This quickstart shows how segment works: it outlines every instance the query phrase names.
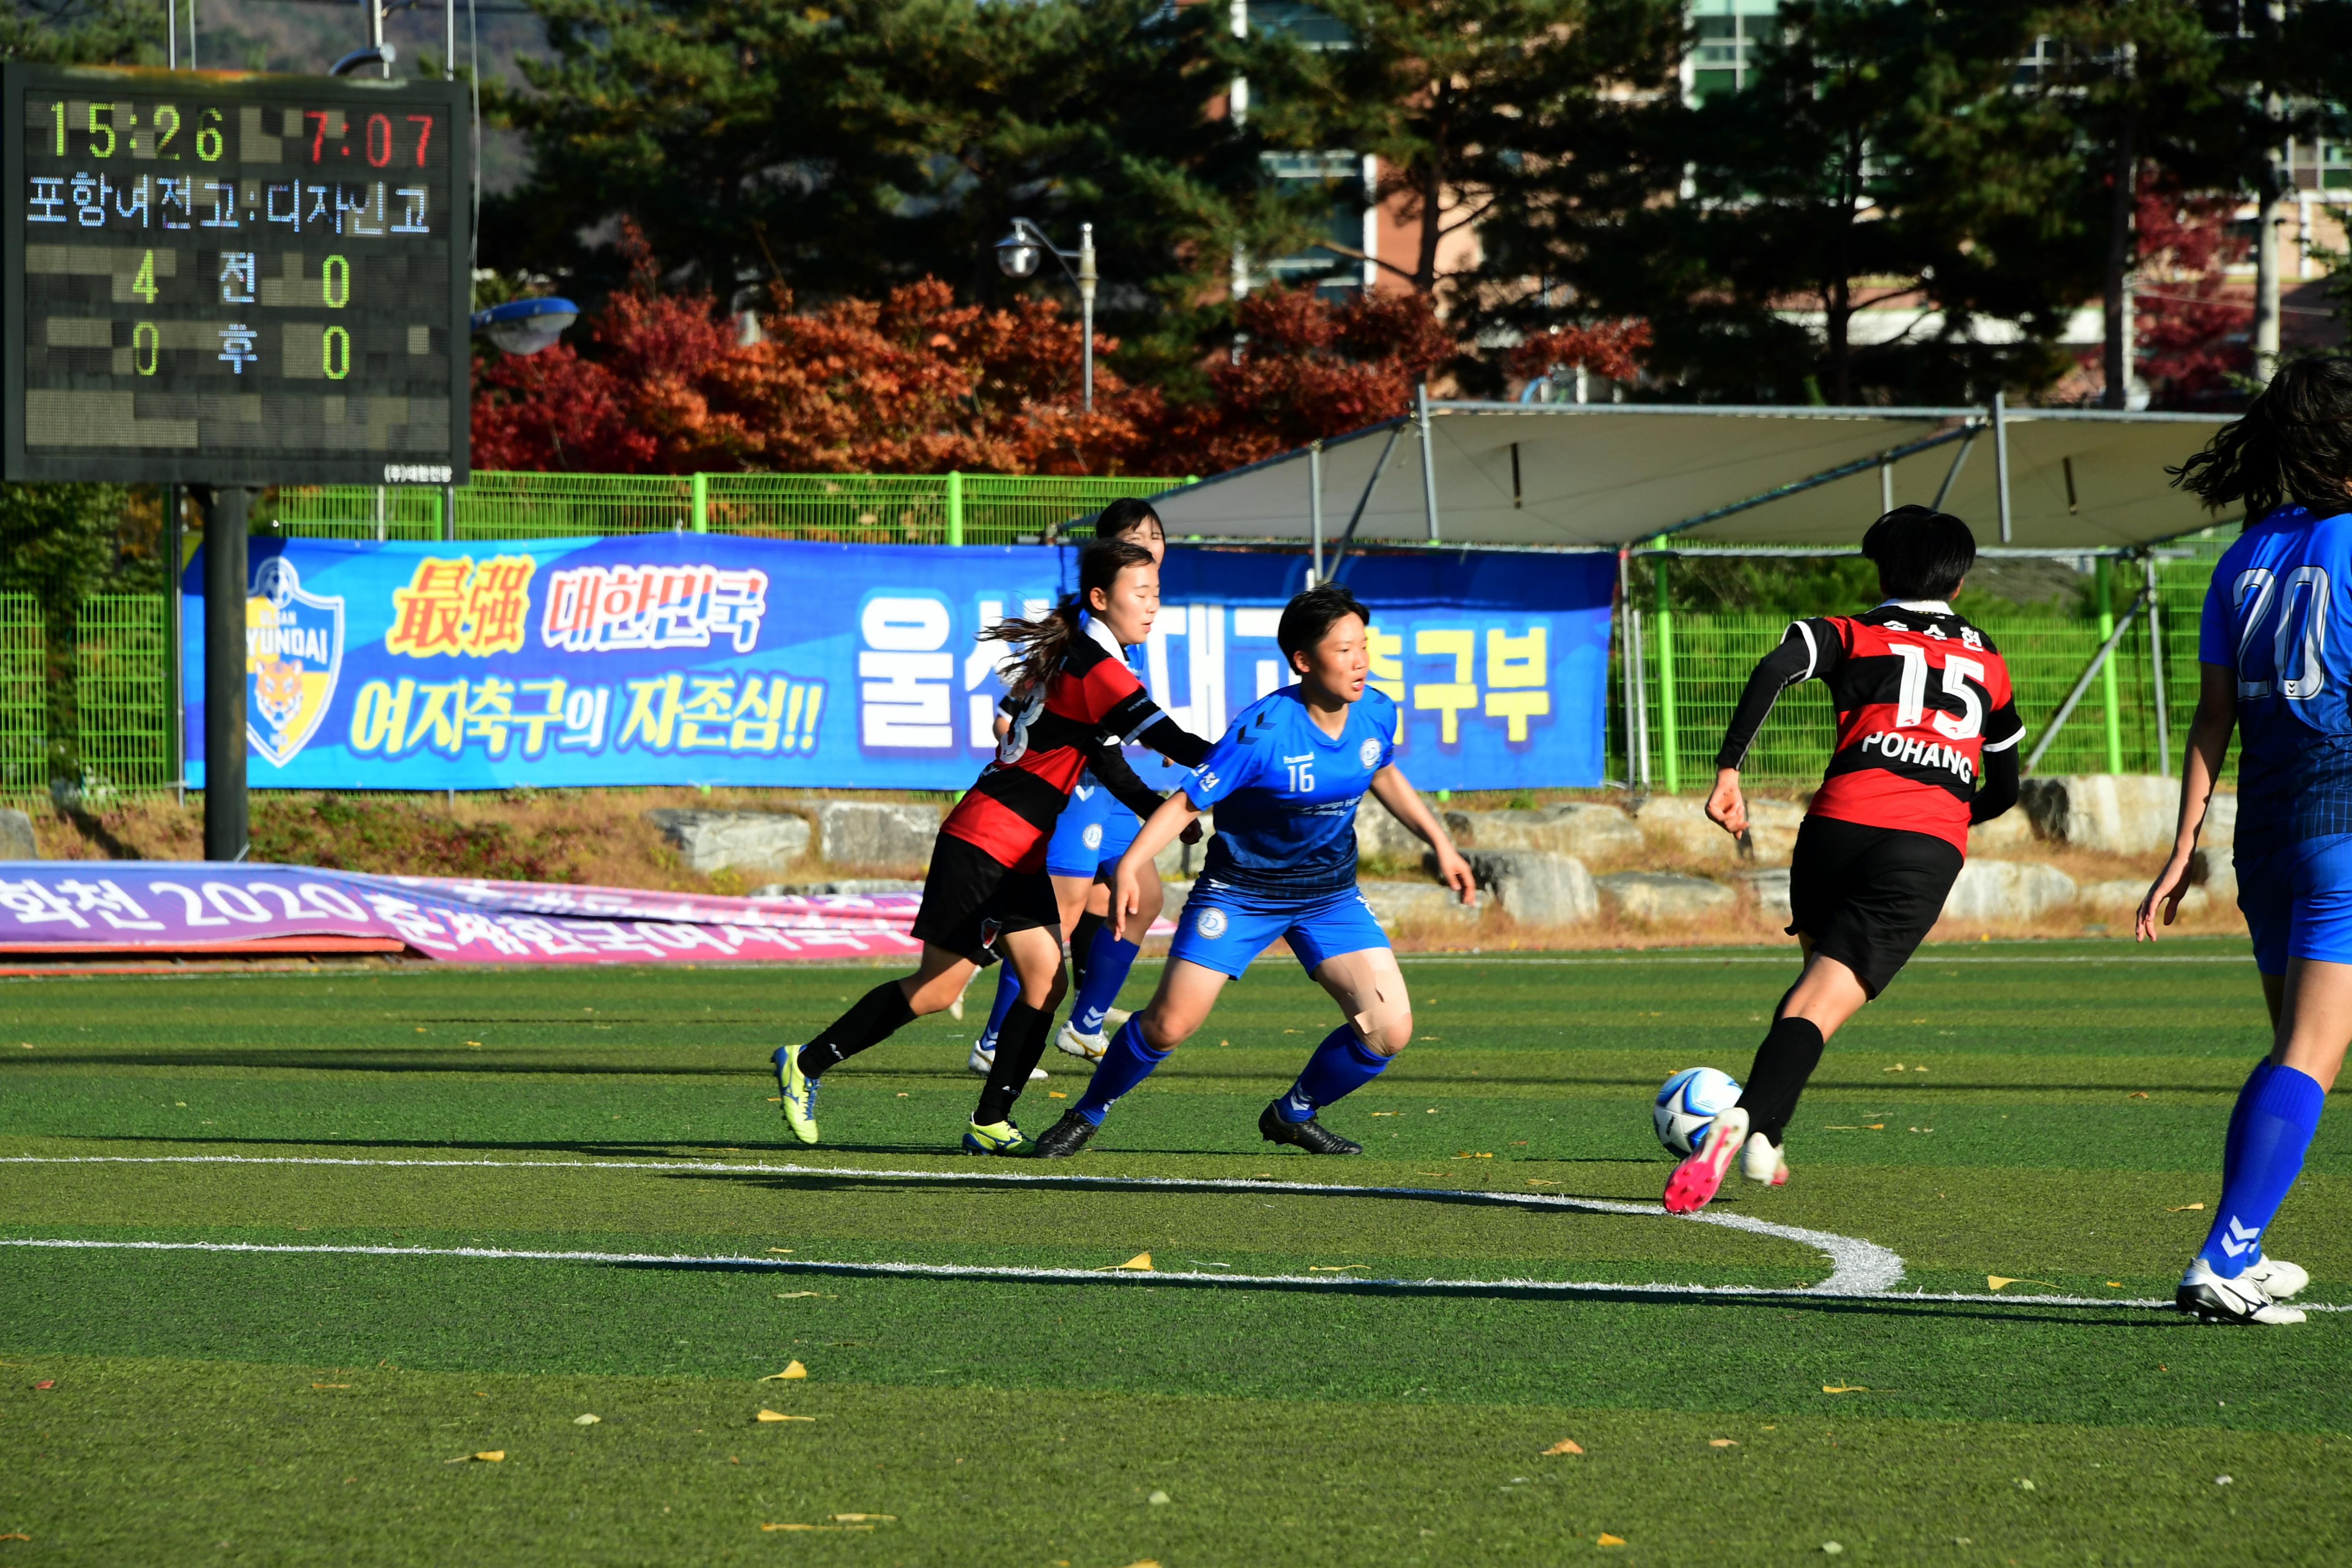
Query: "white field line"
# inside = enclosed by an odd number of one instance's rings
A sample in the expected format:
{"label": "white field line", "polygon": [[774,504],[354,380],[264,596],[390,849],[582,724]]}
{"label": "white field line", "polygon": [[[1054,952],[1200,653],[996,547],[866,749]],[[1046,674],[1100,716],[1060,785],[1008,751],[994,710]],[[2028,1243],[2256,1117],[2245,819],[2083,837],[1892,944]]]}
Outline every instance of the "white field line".
{"label": "white field line", "polygon": [[[1654,1205],[1463,1189],[1434,1189],[1218,1178],[1127,1177],[1031,1174],[1000,1171],[897,1171],[730,1162],[400,1160],[288,1156],[22,1156],[0,1157],[4,1164],[200,1164],[381,1167],[389,1169],[605,1170],[809,1175],[866,1180],[1034,1184],[1107,1190],[1307,1192],[1342,1196],[1421,1198],[1496,1205],[1529,1205],[1579,1212],[1667,1218]],[[1889,1249],[1866,1241],[1729,1213],[1702,1211],[1686,1220],[1811,1246],[1827,1257],[1833,1268],[1822,1283],[1788,1293],[1872,1297],[1890,1291],[1903,1278],[1903,1259]],[[1034,1278],[1093,1278],[1095,1271],[975,1268],[960,1271],[980,1277]],[[950,1266],[857,1266],[862,1268],[926,1274],[960,1272]],[[1533,1288],[1542,1283],[1531,1280],[1460,1281],[1461,1286],[1513,1289]],[[1654,1288],[1705,1293],[1758,1293],[1748,1288],[1663,1287]],[[1298,1282],[1297,1277],[1246,1277],[1255,1282]],[[592,1255],[504,1254],[492,1251],[479,1256],[569,1257]],[[1591,1285],[1559,1288],[1587,1290],[1625,1288]]]}

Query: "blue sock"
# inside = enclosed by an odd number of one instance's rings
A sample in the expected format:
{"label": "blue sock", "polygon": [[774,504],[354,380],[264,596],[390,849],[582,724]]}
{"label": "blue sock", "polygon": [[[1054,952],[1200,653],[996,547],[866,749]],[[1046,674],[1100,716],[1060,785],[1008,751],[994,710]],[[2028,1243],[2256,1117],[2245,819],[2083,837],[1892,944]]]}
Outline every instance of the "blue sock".
{"label": "blue sock", "polygon": [[1095,1126],[1100,1125],[1113,1103],[1145,1079],[1170,1053],[1150,1047],[1136,1019],[1130,1017],[1110,1041],[1101,1060],[1097,1064],[1089,1085],[1073,1110]]}
{"label": "blue sock", "polygon": [[2253,1067],[2233,1107],[2225,1139],[2222,1176],[2225,1189],[2237,1176],[2242,1141],[2242,1130],[2248,1110],[2273,1070],[2273,1064],[2266,1058]]}
{"label": "blue sock", "polygon": [[2325,1092],[2311,1076],[2281,1064],[2273,1068],[2257,1086],[2251,1079],[2242,1096],[2244,1111],[2240,1131],[2238,1169],[2225,1185],[2213,1226],[2199,1256],[2221,1278],[2235,1279],[2261,1255],[2261,1237],[2299,1173],[2324,1109]]}
{"label": "blue sock", "polygon": [[1073,1006],[1071,1025],[1083,1034],[1098,1034],[1139,953],[1139,945],[1122,939],[1114,926],[1107,923],[1093,936],[1084,978]]}
{"label": "blue sock", "polygon": [[1021,987],[1018,977],[1010,963],[1000,965],[1000,978],[991,1013],[983,1031],[977,1042],[977,1047],[984,1051],[993,1051],[1006,1016],[1020,998]]}
{"label": "blue sock", "polygon": [[1302,1123],[1312,1119],[1319,1108],[1331,1104],[1381,1074],[1391,1058],[1370,1051],[1359,1041],[1349,1026],[1343,1025],[1333,1030],[1317,1047],[1291,1089],[1276,1102],[1279,1115],[1286,1121]]}

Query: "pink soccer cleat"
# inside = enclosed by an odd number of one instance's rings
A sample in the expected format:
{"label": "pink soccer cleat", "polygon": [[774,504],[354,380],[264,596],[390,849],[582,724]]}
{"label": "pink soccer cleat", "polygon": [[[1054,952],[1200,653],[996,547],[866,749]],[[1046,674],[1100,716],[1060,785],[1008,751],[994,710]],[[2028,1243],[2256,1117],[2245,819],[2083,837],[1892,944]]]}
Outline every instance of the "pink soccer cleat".
{"label": "pink soccer cleat", "polygon": [[1705,1206],[1717,1194],[1733,1161],[1746,1142],[1749,1129],[1749,1115],[1745,1110],[1736,1108],[1718,1113],[1710,1125],[1702,1143],[1671,1173],[1661,1202],[1668,1214],[1690,1214]]}

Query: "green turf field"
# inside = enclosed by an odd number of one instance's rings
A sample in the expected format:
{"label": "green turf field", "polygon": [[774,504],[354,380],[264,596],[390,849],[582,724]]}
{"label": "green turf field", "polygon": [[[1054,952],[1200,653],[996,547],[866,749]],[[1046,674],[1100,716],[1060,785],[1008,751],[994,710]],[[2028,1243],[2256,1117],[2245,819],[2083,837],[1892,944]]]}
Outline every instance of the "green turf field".
{"label": "green turf field", "polygon": [[[1255,1117],[1331,1023],[1329,1002],[1286,963],[1264,963],[1077,1160],[1046,1166],[950,1154],[978,1084],[962,1068],[972,1026],[929,1019],[827,1079],[818,1149],[783,1136],[764,1061],[882,976],[877,970],[416,971],[45,980],[0,985],[0,1238],[92,1245],[0,1247],[0,1563],[1164,1564],[1798,1561],[2040,1563],[2340,1562],[2352,1555],[2352,1313],[2280,1331],[2199,1328],[2155,1308],[2205,1232],[2228,1106],[2267,1031],[2242,942],[1935,947],[1835,1041],[1790,1132],[1788,1189],[1730,1189],[1708,1214],[1767,1227],[1667,1219],[1647,1101],[1669,1071],[1704,1062],[1741,1073],[1791,964],[1779,952],[1407,960],[1418,1037],[1395,1068],[1326,1117],[1368,1146],[1361,1159],[1317,1161],[1260,1142]],[[2339,1114],[2267,1241],[2313,1271],[2315,1301],[2352,1303],[2352,1131]],[[1084,1066],[1055,1052],[1019,1114],[1041,1131],[1084,1083]]]}

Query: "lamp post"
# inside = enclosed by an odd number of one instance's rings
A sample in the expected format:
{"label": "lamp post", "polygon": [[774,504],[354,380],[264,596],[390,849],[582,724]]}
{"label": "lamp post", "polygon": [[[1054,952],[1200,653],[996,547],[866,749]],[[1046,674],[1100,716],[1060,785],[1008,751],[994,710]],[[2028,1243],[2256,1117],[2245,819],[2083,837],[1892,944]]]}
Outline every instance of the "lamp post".
{"label": "lamp post", "polygon": [[[1092,323],[1097,276],[1091,223],[1082,224],[1079,247],[1072,252],[1055,247],[1037,225],[1025,217],[1013,217],[1011,234],[993,247],[1000,269],[1009,278],[1023,280],[1034,275],[1045,254],[1052,254],[1079,290],[1082,312],[1082,374],[1084,409],[1090,414],[1094,405],[1093,338]],[[1073,259],[1078,263],[1076,272],[1068,265]]]}

